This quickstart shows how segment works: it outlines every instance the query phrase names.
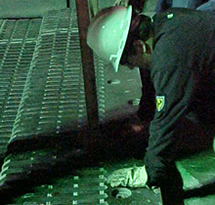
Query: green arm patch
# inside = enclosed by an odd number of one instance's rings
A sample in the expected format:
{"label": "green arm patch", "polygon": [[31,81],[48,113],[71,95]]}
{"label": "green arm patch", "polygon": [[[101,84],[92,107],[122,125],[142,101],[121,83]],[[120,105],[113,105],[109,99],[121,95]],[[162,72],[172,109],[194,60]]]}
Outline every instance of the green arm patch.
{"label": "green arm patch", "polygon": [[156,108],[159,113],[164,107],[165,105],[165,96],[156,96]]}

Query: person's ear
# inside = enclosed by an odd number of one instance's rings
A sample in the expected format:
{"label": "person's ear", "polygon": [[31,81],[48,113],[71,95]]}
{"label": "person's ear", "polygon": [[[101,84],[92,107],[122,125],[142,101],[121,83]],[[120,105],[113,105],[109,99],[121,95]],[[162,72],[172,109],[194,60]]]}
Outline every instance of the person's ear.
{"label": "person's ear", "polygon": [[135,48],[136,53],[138,53],[142,54],[146,52],[146,47],[145,43],[141,40],[135,40],[133,43],[133,45]]}

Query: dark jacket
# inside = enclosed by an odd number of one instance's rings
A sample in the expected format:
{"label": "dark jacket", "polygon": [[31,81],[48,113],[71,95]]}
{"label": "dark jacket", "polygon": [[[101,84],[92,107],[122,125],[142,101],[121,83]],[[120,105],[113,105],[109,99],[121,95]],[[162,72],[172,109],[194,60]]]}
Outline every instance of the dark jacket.
{"label": "dark jacket", "polygon": [[156,102],[156,109],[154,118],[151,122],[150,127],[150,133],[149,144],[145,159],[145,163],[149,177],[148,185],[156,185],[163,183],[167,180],[168,167],[171,167],[180,150],[183,145],[183,141],[179,143],[183,134],[183,140],[189,140],[195,135],[205,135],[210,125],[214,125],[215,107],[214,102],[215,98],[215,16],[207,12],[202,12],[184,9],[171,9],[164,13],[158,14],[154,17],[154,49],[151,66],[151,79],[154,85]]}
{"label": "dark jacket", "polygon": [[166,11],[168,9],[173,8],[171,7],[187,8],[192,9],[196,9],[201,5],[209,1],[207,0],[184,0],[186,1],[182,0],[158,0],[156,6],[155,11],[156,9],[156,13],[158,13]]}

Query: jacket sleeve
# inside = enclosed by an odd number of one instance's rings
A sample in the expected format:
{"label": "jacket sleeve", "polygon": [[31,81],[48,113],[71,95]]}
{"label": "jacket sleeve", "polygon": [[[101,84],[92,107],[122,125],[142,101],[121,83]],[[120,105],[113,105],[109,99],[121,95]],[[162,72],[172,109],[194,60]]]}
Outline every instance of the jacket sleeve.
{"label": "jacket sleeve", "polygon": [[154,87],[151,80],[150,76],[150,72],[151,71],[140,68],[141,79],[142,83],[142,95],[137,114],[140,120],[147,122],[149,122],[154,118],[155,108],[155,103],[154,99],[155,93]]}
{"label": "jacket sleeve", "polygon": [[179,139],[180,131],[180,123],[183,119],[188,113],[188,107],[194,93],[197,80],[195,72],[191,70],[178,67],[179,68],[170,68],[172,67],[157,71],[152,73],[152,79],[154,86],[155,90],[156,106],[156,112],[154,118],[151,122],[150,127],[150,134],[149,143],[146,154],[145,159],[145,163],[147,172],[149,177],[148,182],[148,186],[159,186],[167,180],[169,169],[174,162],[175,157],[177,153],[177,149],[176,144]]}

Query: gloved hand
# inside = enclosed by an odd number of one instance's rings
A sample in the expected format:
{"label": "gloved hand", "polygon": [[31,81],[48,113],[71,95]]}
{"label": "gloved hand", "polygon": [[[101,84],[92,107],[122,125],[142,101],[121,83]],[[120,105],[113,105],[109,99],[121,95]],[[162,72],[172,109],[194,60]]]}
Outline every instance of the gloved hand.
{"label": "gloved hand", "polygon": [[140,187],[147,187],[146,184],[146,183],[148,179],[147,173],[145,167],[146,166],[138,167],[135,166],[131,168],[126,168],[117,170],[112,173],[107,179],[107,183],[110,184],[111,187],[115,187],[119,186],[135,188]]}

